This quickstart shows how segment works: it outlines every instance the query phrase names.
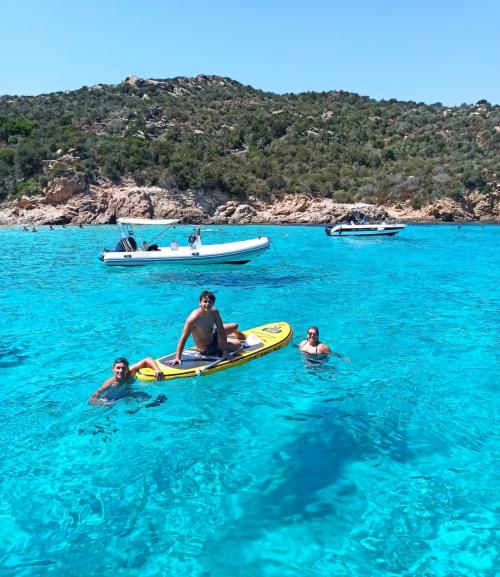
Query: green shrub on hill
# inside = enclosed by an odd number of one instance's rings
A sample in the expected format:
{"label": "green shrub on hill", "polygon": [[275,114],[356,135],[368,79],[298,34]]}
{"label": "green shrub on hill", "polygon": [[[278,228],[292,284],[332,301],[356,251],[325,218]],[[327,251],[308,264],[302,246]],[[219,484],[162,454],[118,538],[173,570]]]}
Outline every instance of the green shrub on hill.
{"label": "green shrub on hill", "polygon": [[340,202],[367,201],[386,203],[408,202],[416,208],[442,196],[459,197],[470,189],[488,193],[500,172],[498,152],[500,141],[500,107],[481,101],[475,105],[455,107],[392,100],[378,101],[344,91],[277,95],[256,90],[225,78],[201,76],[194,78],[176,78],[163,81],[128,81],[116,86],[84,87],[77,91],[29,97],[0,97],[0,199],[43,188],[56,173],[44,169],[44,161],[56,160],[64,164],[66,153],[72,158],[72,166],[96,182],[102,177],[117,183],[130,176],[139,185],[157,185],[163,188],[221,190],[237,196],[251,194],[271,197],[285,193],[305,193],[332,198]]}

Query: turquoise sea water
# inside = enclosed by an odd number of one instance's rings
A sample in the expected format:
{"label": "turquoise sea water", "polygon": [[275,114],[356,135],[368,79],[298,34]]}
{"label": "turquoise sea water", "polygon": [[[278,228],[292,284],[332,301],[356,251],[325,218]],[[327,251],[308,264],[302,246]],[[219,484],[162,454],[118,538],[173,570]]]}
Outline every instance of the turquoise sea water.
{"label": "turquoise sea water", "polygon": [[[208,243],[269,234],[274,247],[255,261],[242,267],[108,269],[96,259],[103,246],[115,246],[115,227],[41,228],[36,234],[1,228],[0,416],[2,445],[0,511],[0,575],[103,576],[285,577],[290,576],[493,576],[499,574],[500,434],[498,370],[499,332],[499,226],[412,226],[393,239],[329,239],[320,227],[223,227],[204,236]],[[291,346],[240,367],[213,375],[135,388],[155,398],[161,392],[169,398],[164,404],[147,408],[143,399],[132,397],[109,408],[87,406],[87,399],[110,373],[111,360],[122,354],[133,360],[149,355],[156,357],[174,350],[183,322],[205,287],[214,291],[224,321],[238,321],[242,328],[287,319],[296,331]],[[296,348],[310,323],[320,326],[322,339],[353,362],[336,359],[311,367]],[[188,234],[187,228],[175,232],[179,241]]]}

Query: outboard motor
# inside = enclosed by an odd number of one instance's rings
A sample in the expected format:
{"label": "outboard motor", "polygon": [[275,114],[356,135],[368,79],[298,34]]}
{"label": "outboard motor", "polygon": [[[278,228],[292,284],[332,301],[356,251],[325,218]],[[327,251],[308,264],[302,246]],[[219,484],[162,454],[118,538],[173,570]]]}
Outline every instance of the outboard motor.
{"label": "outboard motor", "polygon": [[116,245],[114,249],[114,252],[126,252],[126,250],[123,243],[123,239],[120,239]]}
{"label": "outboard motor", "polygon": [[134,237],[130,236],[125,239],[123,237],[119,240],[115,248],[115,252],[133,252],[137,250],[137,244]]}
{"label": "outboard motor", "polygon": [[196,249],[200,247],[201,245],[201,227],[196,227],[193,231],[188,237],[188,241],[191,249]]}

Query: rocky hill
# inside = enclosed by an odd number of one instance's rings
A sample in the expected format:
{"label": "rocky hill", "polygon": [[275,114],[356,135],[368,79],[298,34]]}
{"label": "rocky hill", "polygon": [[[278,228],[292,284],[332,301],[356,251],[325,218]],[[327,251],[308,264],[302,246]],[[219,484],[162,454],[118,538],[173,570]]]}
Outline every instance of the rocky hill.
{"label": "rocky hill", "polygon": [[414,102],[380,101],[342,91],[278,95],[253,89],[227,78],[205,76],[160,80],[129,77],[117,86],[99,85],[74,91],[29,97],[3,96],[0,100],[0,223],[113,223],[117,216],[179,217],[189,221],[232,222],[323,222],[345,218],[351,202],[372,202],[385,214],[408,220],[500,220],[500,108],[485,101],[453,108]]}

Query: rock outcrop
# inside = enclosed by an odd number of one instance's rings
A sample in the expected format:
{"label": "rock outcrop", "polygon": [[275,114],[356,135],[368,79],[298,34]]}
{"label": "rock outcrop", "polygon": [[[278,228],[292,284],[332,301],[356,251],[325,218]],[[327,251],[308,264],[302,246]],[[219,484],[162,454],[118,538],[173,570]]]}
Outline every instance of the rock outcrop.
{"label": "rock outcrop", "polygon": [[[76,173],[62,178],[57,178],[49,183],[44,196],[24,197],[0,210],[0,224],[100,224],[115,223],[119,216],[130,216],[148,218],[178,218],[189,223],[238,224],[256,223],[275,224],[315,224],[354,220],[353,205],[337,203],[331,199],[289,194],[268,200],[253,196],[237,199],[221,191],[190,190],[182,193],[157,187],[140,187],[131,182],[118,186],[105,183],[100,186],[90,185],[83,175]],[[487,195],[472,192],[460,202],[447,197],[420,209],[414,209],[409,202],[405,205],[364,207],[363,213],[371,220],[393,219],[418,222],[444,222],[481,220],[500,221],[500,190]]]}
{"label": "rock outcrop", "polygon": [[44,204],[55,206],[65,203],[71,198],[76,195],[88,194],[88,182],[84,175],[75,174],[68,177],[62,178],[56,178],[50,182],[45,195],[41,202]]}

